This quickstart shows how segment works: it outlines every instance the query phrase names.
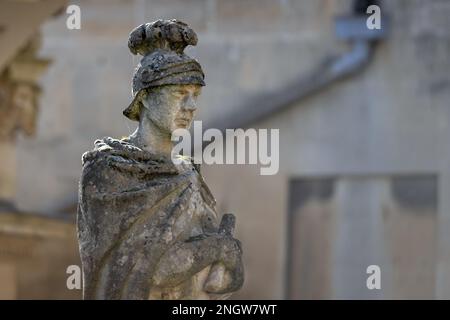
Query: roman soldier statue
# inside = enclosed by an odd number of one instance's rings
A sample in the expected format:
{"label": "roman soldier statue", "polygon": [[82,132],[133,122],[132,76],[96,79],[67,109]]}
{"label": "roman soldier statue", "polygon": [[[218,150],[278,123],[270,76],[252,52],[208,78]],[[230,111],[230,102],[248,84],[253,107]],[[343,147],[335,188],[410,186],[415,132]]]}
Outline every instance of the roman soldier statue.
{"label": "roman soldier statue", "polygon": [[135,70],[132,87],[133,100],[123,113],[126,117],[139,123],[135,132],[124,139],[105,138],[95,141],[95,148],[82,156],[83,167],[79,189],[79,207],[77,219],[79,244],[83,273],[84,299],[224,299],[243,285],[243,269],[241,244],[233,235],[235,219],[232,214],[225,214],[220,217],[216,211],[214,198],[204,181],[198,167],[188,157],[180,155],[177,161],[173,161],[171,133],[178,128],[189,129],[196,111],[196,101],[204,84],[204,75],[200,64],[183,52],[187,45],[197,45],[197,36],[189,26],[179,20],[160,20],[140,25],[130,33],[128,44],[130,52],[144,56]]}

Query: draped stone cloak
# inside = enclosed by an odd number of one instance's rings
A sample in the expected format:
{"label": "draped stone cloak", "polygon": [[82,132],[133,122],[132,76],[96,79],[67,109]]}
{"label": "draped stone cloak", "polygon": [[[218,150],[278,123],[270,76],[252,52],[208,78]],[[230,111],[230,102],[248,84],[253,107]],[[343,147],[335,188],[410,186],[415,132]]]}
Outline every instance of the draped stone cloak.
{"label": "draped stone cloak", "polygon": [[79,205],[77,219],[81,258],[83,265],[83,289],[85,299],[147,299],[152,288],[152,279],[158,267],[159,258],[174,244],[205,233],[217,231],[218,223],[214,199],[196,167],[190,161],[181,167],[174,165],[170,159],[162,158],[140,149],[124,140],[106,138],[96,141],[94,150],[85,153],[82,158],[83,169],[79,189]]}

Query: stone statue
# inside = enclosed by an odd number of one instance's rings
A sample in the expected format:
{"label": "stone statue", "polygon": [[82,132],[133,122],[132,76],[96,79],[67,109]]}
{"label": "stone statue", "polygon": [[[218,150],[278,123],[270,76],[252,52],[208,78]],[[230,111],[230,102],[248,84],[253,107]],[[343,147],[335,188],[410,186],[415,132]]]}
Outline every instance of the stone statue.
{"label": "stone statue", "polygon": [[197,36],[189,26],[179,20],[160,20],[140,25],[130,33],[128,47],[133,54],[140,53],[143,57],[134,74],[132,87],[133,101],[123,113],[127,118],[140,122],[137,130],[128,137],[120,140],[108,138],[96,141],[94,150],[85,153],[82,158],[83,168],[79,189],[78,234],[83,271],[85,299],[225,299],[243,285],[242,251],[240,242],[232,236],[235,220],[233,214],[223,214],[220,223],[215,207],[215,200],[198,169],[189,158],[179,155],[181,163],[172,161],[171,153],[172,149],[171,132],[178,128],[189,128],[196,110],[196,100],[204,83],[204,75],[198,62],[182,52],[187,45],[197,45]]}

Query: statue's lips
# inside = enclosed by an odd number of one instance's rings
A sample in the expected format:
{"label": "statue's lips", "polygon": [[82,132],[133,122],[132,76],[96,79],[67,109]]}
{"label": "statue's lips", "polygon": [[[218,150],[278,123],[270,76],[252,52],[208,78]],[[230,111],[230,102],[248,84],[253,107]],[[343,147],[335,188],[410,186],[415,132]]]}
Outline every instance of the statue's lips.
{"label": "statue's lips", "polygon": [[178,123],[185,125],[189,124],[191,120],[187,118],[177,118],[176,117],[175,122]]}

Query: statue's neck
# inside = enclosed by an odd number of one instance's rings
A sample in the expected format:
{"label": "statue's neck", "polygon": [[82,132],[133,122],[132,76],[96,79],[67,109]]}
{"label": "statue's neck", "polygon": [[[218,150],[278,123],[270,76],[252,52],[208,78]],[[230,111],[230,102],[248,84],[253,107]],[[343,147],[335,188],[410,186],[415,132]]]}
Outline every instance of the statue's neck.
{"label": "statue's neck", "polygon": [[142,149],[150,152],[157,155],[161,155],[170,158],[173,145],[171,138],[171,133],[165,132],[155,125],[152,121],[147,118],[141,119],[138,127],[134,133],[130,137],[130,142],[138,147]]}

